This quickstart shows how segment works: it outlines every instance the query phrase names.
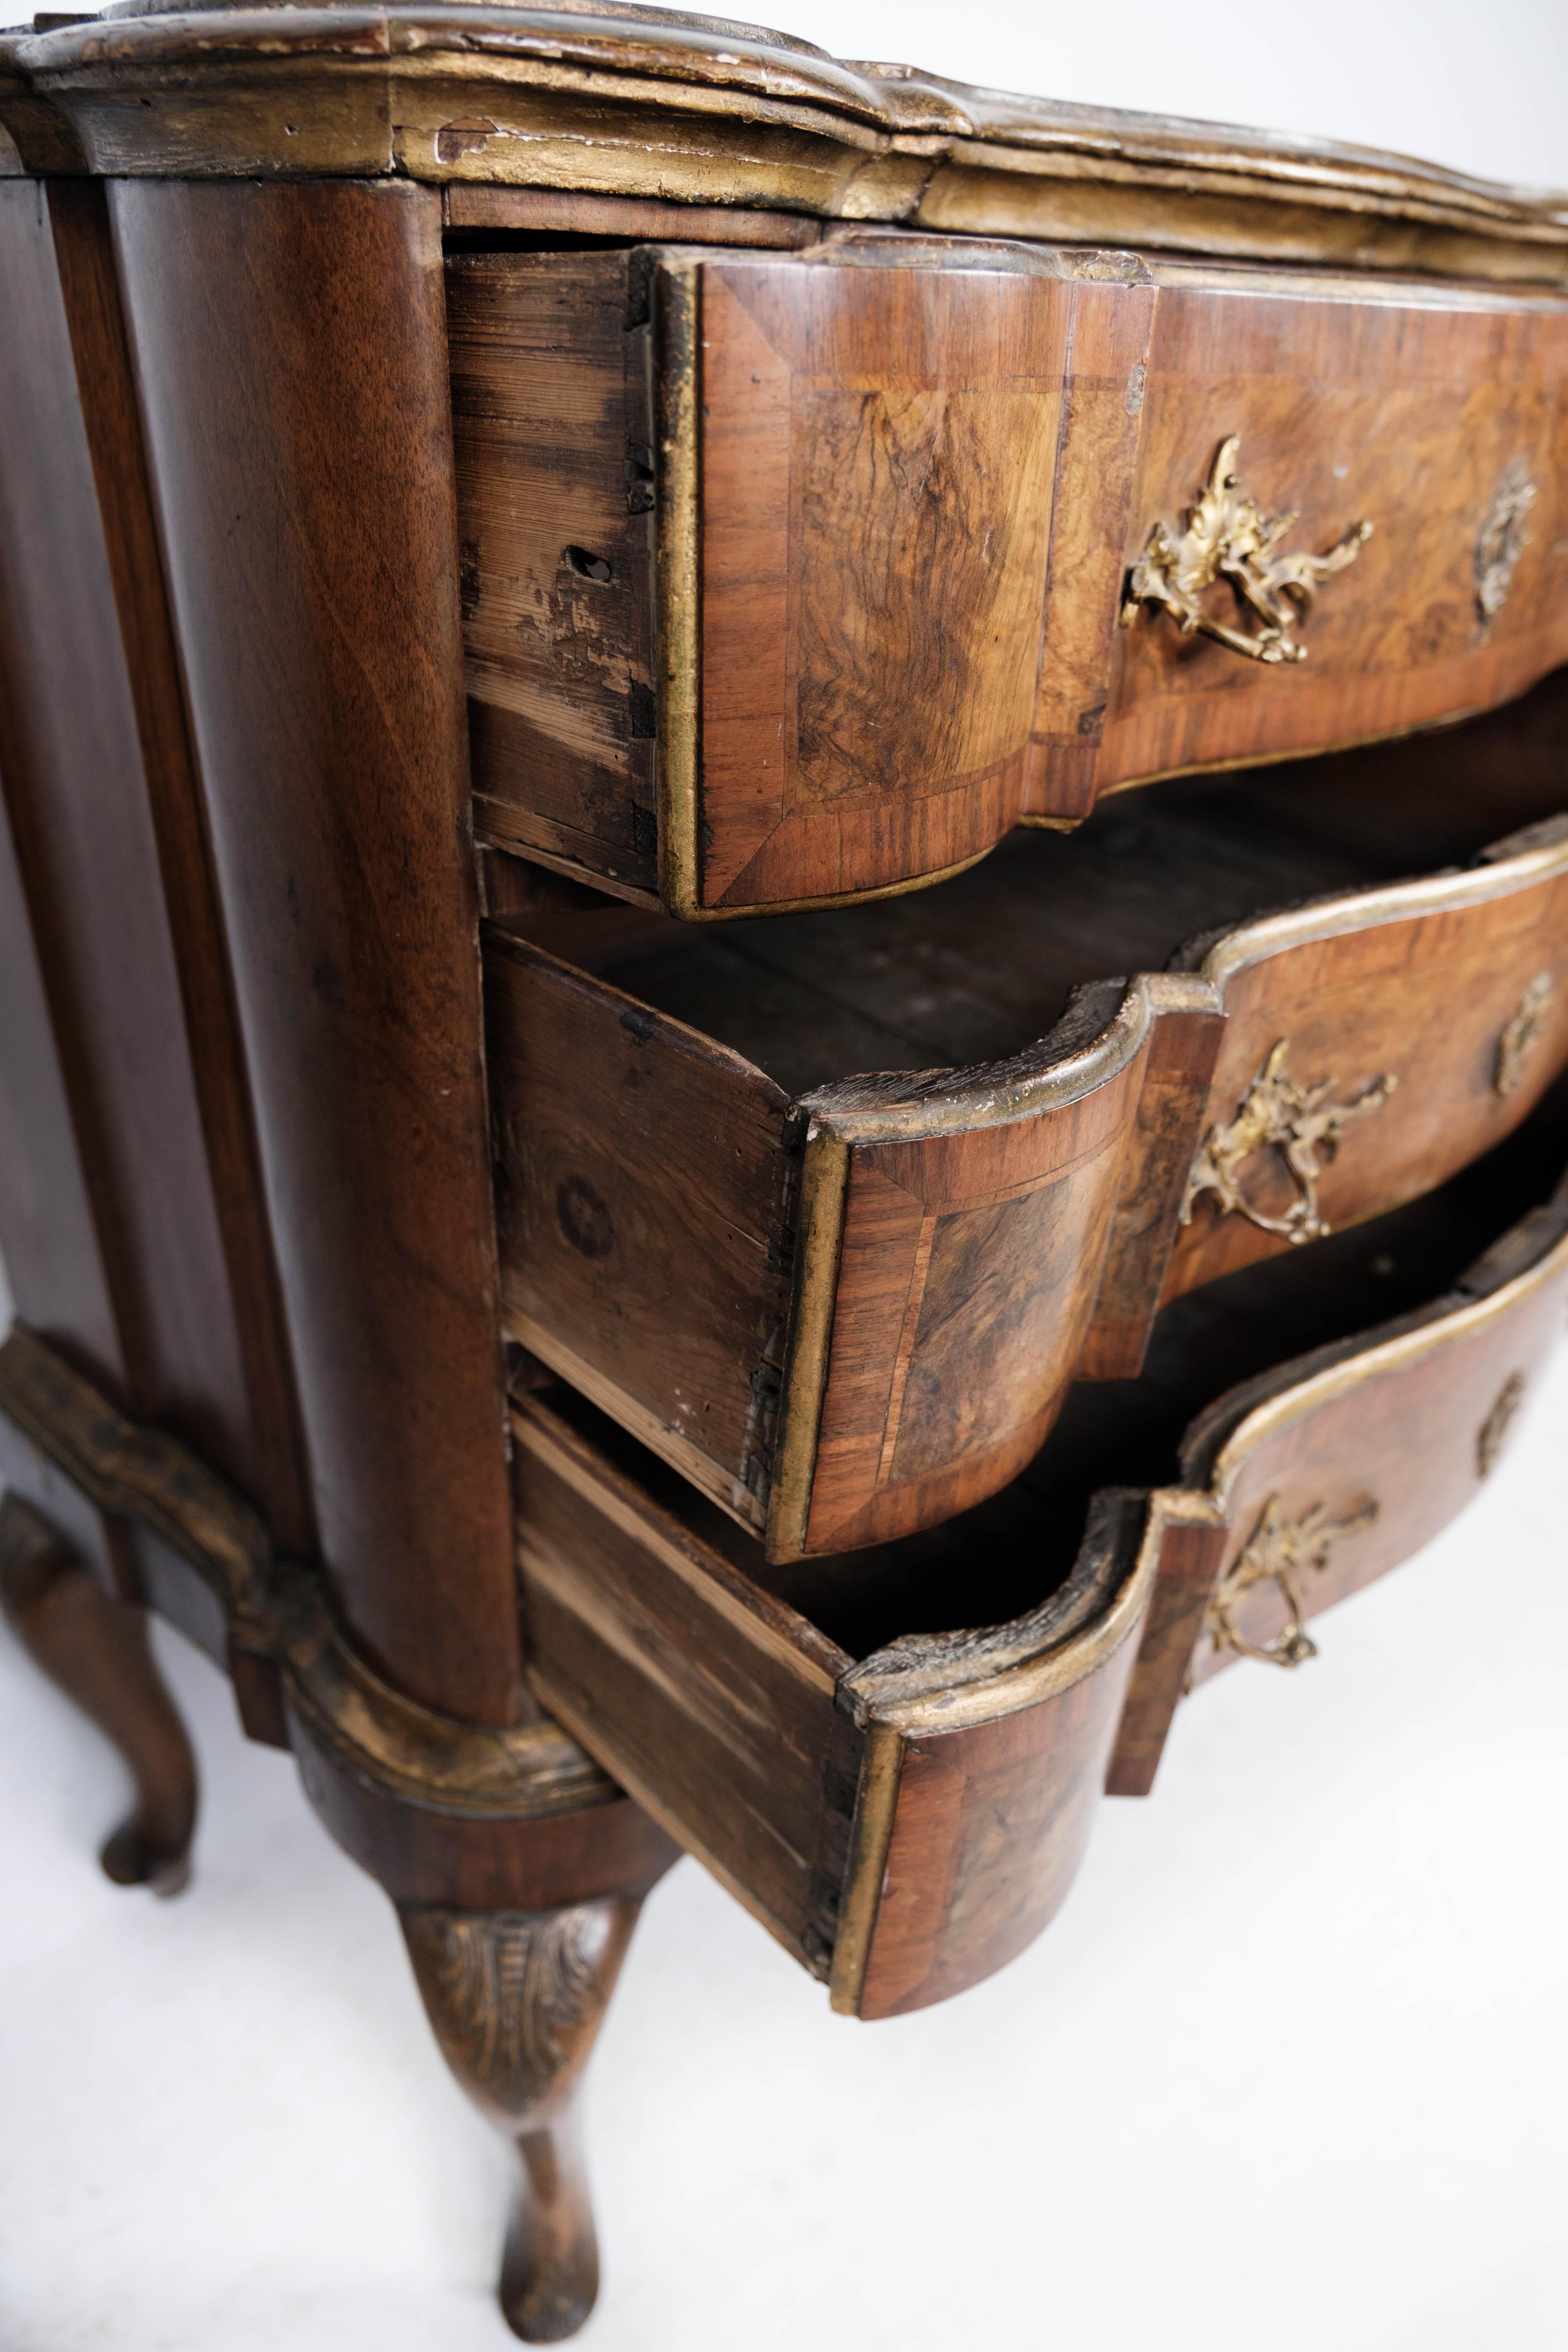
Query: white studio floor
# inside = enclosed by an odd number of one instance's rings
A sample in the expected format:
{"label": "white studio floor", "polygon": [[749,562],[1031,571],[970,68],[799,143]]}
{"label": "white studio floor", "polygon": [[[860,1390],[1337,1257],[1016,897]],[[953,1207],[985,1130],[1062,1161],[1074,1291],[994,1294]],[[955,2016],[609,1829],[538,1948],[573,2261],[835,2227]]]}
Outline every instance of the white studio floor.
{"label": "white studio floor", "polygon": [[[832,2018],[822,1992],[689,1861],[651,1899],[591,2077],[587,2105],[607,2278],[584,2352],[942,2352],[957,2346],[1076,2352],[1558,2352],[1568,2337],[1563,2251],[1568,2063],[1568,1350],[1469,1515],[1419,1559],[1321,1622],[1322,1658],[1295,1676],[1240,1665],[1184,1711],[1154,1799],[1107,1804],[1079,1885],[1047,1936],[999,1979],[939,2011],[869,2029]],[[286,1758],[241,1742],[223,1683],[176,1636],[162,1647],[195,1734],[206,1778],[195,1885],[172,1905],[108,1886],[92,1856],[121,1798],[115,1760],[0,1637],[0,2347],[23,2352],[496,2352],[510,2342],[490,2302],[508,2159],[449,2084],[425,2028],[388,1906],[314,1824]]]}

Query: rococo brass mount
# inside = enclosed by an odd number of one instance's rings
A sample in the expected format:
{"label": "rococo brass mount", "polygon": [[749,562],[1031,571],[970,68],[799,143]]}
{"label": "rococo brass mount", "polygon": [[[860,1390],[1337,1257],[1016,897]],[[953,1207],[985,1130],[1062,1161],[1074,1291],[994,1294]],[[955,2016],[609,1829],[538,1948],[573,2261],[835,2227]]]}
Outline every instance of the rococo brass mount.
{"label": "rococo brass mount", "polygon": [[[1208,1604],[1204,1628],[1216,1648],[1230,1647],[1244,1656],[1294,1669],[1319,1654],[1306,1630],[1300,1577],[1308,1570],[1321,1571],[1338,1542],[1373,1525],[1381,1509],[1375,1499],[1368,1498],[1343,1519],[1330,1519],[1321,1503],[1315,1503],[1293,1521],[1282,1517],[1278,1495],[1268,1496],[1251,1533],[1235,1561],[1217,1581]],[[1277,1586],[1289,1612],[1287,1622],[1271,1643],[1252,1643],[1237,1630],[1232,1611],[1251,1589],[1271,1581]]]}
{"label": "rococo brass mount", "polygon": [[[1247,1089],[1231,1123],[1210,1130],[1194,1160],[1181,1211],[1181,1223],[1189,1224],[1196,1200],[1205,1192],[1215,1193],[1219,1215],[1237,1213],[1259,1229],[1299,1244],[1326,1236],[1331,1229],[1318,1208],[1317,1183],[1323,1171],[1320,1153],[1331,1159],[1344,1127],[1383,1107],[1398,1085],[1396,1074],[1385,1073],[1370,1082],[1348,1103],[1325,1100],[1336,1082],[1331,1076],[1302,1087],[1289,1077],[1285,1066],[1290,1040],[1279,1039]],[[1251,1155],[1267,1148],[1279,1150],[1301,1194],[1281,1216],[1271,1216],[1249,1201],[1241,1189],[1240,1172]]]}
{"label": "rococo brass mount", "polygon": [[[1299,519],[1295,510],[1270,518],[1239,488],[1236,471],[1240,436],[1231,436],[1220,445],[1204,491],[1188,511],[1181,536],[1156,522],[1142,556],[1130,572],[1120,625],[1130,628],[1142,603],[1162,605],[1173,615],[1184,635],[1200,632],[1248,658],[1270,665],[1305,660],[1309,649],[1290,636],[1291,626],[1310,611],[1321,583],[1350,564],[1373,531],[1370,520],[1357,522],[1324,555],[1275,553],[1278,542]],[[1262,618],[1266,627],[1253,634],[1228,625],[1206,614],[1198,600],[1223,577]]]}

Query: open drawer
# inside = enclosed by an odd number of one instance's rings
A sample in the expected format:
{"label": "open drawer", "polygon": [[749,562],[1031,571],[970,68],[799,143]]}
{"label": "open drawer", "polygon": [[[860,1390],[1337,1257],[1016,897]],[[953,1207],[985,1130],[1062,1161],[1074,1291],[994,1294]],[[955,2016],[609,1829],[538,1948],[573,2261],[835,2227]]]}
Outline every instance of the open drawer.
{"label": "open drawer", "polygon": [[[1561,1104],[1477,1168],[1418,1203],[1325,1244],[1316,1269],[1298,1256],[1243,1271],[1166,1311],[1142,1381],[1077,1392],[1067,1423],[1019,1481],[943,1528],[846,1559],[769,1569],[757,1545],[582,1400],[563,1388],[521,1397],[515,1415],[519,1543],[531,1683],[548,1708],[831,1990],[837,2009],[874,2019],[935,2002],[994,1971],[1037,1936],[1064,1897],[1083,1853],[1108,1768],[1112,1790],[1146,1790],[1181,1689],[1242,1651],[1297,1664],[1310,1653],[1303,1619],[1407,1557],[1463,1507],[1494,1467],[1568,1307],[1568,1189],[1525,1215],[1465,1274],[1466,1254],[1542,1188],[1568,1139]],[[1222,1366],[1246,1377],[1180,1436],[1183,1421]],[[1342,1328],[1381,1295],[1394,1317],[1347,1340]],[[1262,1370],[1257,1354],[1271,1341],[1312,1343],[1306,1357]]]}
{"label": "open drawer", "polygon": [[[506,1330],[764,1538],[773,1558],[841,1552],[929,1527],[1001,1487],[1036,1454],[1073,1379],[1135,1372],[1157,1304],[1242,1265],[1374,1215],[1436,1185],[1510,1132],[1568,1058],[1568,822],[1554,819],[1470,863],[1410,883],[1380,879],[1468,840],[1536,788],[1561,790],[1556,757],[1491,776],[1481,739],[1453,734],[1405,762],[1374,753],[1112,804],[1068,842],[1023,834],[933,898],[707,932],[631,912],[494,915],[487,931],[486,977]],[[1247,918],[1249,908],[1328,891],[1284,914]],[[1211,935],[1162,971],[1190,932]]]}
{"label": "open drawer", "polygon": [[676,247],[456,254],[447,271],[476,814],[489,841],[690,919],[857,899],[938,879],[984,854],[1019,819],[1070,826],[1107,787],[1205,766],[1327,750],[1494,706],[1567,656],[1568,305],[1553,295],[1245,270],[1076,248],[858,228],[790,253]]}

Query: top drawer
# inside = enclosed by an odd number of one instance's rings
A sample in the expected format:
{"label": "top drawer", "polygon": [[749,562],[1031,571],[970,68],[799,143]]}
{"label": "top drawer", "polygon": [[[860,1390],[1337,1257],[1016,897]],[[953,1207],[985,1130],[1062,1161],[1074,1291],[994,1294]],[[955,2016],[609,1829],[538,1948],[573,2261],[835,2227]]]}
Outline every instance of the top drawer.
{"label": "top drawer", "polygon": [[1358,742],[1498,703],[1568,656],[1568,533],[1561,524],[1568,307],[1551,298],[1278,276],[1089,252],[879,232],[840,232],[804,254],[679,248],[459,256],[447,266],[465,616],[479,824],[493,842],[687,918],[725,917],[880,895],[934,880],[984,854],[1016,821],[1073,824],[1106,788],[1187,770]]}

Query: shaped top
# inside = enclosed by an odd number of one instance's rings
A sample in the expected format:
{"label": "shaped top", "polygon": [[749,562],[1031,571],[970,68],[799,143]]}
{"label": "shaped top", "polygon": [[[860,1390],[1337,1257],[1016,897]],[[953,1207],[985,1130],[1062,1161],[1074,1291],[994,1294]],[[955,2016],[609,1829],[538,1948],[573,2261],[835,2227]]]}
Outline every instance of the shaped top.
{"label": "shaped top", "polygon": [[394,174],[423,182],[468,181],[758,208],[964,233],[1158,248],[1205,256],[1563,286],[1568,283],[1568,196],[1539,194],[1355,146],[972,89],[901,65],[839,62],[808,43],[731,20],[602,0],[561,0],[546,10],[467,0],[316,6],[203,0],[174,12],[151,0],[121,0],[101,17],[39,16],[36,29],[0,34],[0,121],[16,157],[0,146],[0,171],[172,176]]}

